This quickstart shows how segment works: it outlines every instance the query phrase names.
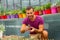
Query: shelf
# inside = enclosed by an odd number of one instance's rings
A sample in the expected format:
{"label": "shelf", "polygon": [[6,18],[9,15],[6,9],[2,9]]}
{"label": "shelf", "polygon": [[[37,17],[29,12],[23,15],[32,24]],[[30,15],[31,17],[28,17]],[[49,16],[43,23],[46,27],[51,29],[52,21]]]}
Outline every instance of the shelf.
{"label": "shelf", "polygon": [[12,21],[22,19],[24,18],[14,18],[12,19],[0,19],[0,21]]}

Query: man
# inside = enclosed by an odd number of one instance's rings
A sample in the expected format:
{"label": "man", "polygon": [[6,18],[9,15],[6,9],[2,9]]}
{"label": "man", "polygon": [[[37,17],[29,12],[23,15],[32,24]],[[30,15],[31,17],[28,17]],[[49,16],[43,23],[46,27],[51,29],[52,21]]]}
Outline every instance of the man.
{"label": "man", "polygon": [[[30,6],[26,8],[26,16],[27,16],[23,21],[22,26],[20,32],[23,33],[26,31],[30,31],[30,36],[33,37],[37,38],[38,39],[41,33],[41,39],[43,39],[47,40],[48,38],[48,33],[45,29],[44,31],[44,25],[43,18],[39,16],[34,15],[34,8]],[[28,27],[27,28],[27,26],[28,26]]]}

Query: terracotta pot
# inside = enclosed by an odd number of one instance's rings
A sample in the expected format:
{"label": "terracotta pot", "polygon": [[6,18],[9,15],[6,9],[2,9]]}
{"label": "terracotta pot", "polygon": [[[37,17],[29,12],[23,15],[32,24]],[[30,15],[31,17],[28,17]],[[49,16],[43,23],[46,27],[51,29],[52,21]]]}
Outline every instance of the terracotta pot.
{"label": "terracotta pot", "polygon": [[22,14],[18,14],[19,19],[20,18],[23,18],[23,15]]}
{"label": "terracotta pot", "polygon": [[57,12],[60,13],[60,6],[57,6]]}
{"label": "terracotta pot", "polygon": [[56,14],[57,12],[57,8],[55,7],[51,7],[51,12],[52,14]]}

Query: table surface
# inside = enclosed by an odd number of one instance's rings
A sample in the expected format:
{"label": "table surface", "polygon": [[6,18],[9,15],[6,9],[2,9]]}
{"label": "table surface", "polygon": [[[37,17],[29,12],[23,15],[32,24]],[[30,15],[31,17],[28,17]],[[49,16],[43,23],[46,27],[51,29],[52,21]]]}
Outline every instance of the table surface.
{"label": "table surface", "polygon": [[21,36],[12,35],[8,36],[2,36],[4,37],[0,40],[20,40],[27,39],[23,36]]}
{"label": "table surface", "polygon": [[[26,38],[23,36],[21,36],[11,35],[9,36],[2,36],[4,37],[0,40],[34,40],[36,39]],[[54,40],[53,38],[52,40]]]}

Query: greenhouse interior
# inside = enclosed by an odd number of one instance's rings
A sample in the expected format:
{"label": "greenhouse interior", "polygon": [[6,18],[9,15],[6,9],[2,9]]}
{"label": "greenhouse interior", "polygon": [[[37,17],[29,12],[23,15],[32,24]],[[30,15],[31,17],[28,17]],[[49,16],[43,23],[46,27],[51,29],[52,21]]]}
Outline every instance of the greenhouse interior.
{"label": "greenhouse interior", "polygon": [[[29,36],[30,33],[30,31],[27,31],[25,33],[21,33],[21,31],[20,31],[22,29],[23,26],[22,26],[22,23],[25,18],[27,18],[27,15],[30,15],[30,18],[31,18],[31,16],[34,13],[35,17],[37,15],[37,16],[41,16],[44,19],[44,23],[43,24],[44,24],[44,29],[46,29],[47,32],[48,32],[48,39],[46,39],[46,40],[60,40],[60,0],[0,0],[0,38],[1,40],[42,40],[41,36],[40,38],[37,37],[37,38],[34,38]],[[31,9],[33,8],[35,10],[32,13],[29,14],[29,13],[26,12],[29,11],[30,9],[27,9],[28,6],[30,6],[33,7]],[[34,26],[37,25],[37,24],[34,23],[31,23],[33,25],[33,24],[35,24]],[[29,27],[32,25],[28,24]],[[31,20],[35,18],[32,17],[32,19]],[[39,20],[36,18],[36,20]],[[26,22],[26,20],[25,21]],[[28,19],[27,19],[28,20]],[[27,21],[28,22],[28,21]],[[37,22],[36,22],[37,23]],[[39,25],[38,25],[39,26]],[[27,28],[26,28],[27,29]],[[38,34],[38,33],[37,34]],[[44,40],[45,40],[45,39]]]}

